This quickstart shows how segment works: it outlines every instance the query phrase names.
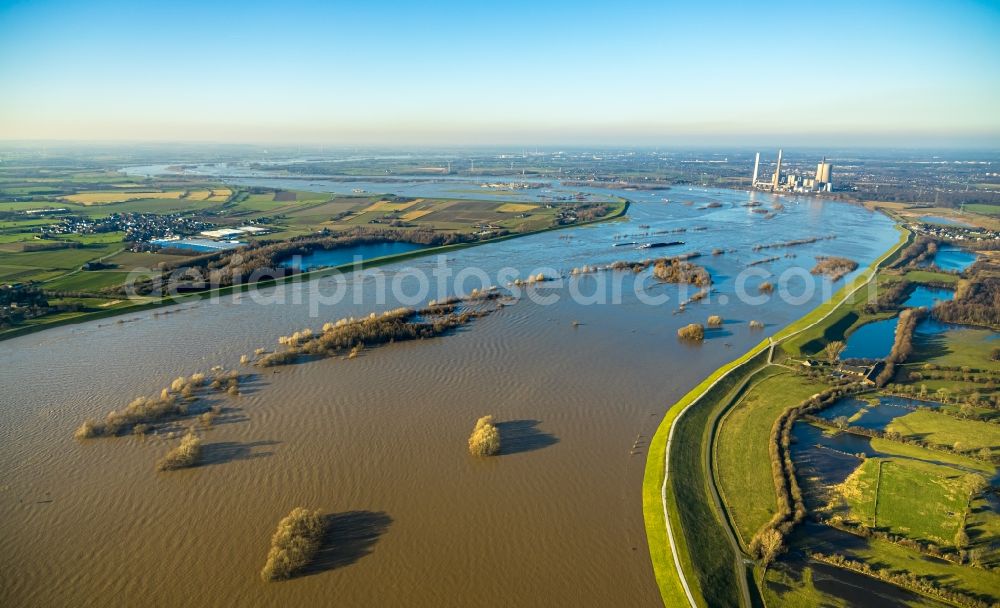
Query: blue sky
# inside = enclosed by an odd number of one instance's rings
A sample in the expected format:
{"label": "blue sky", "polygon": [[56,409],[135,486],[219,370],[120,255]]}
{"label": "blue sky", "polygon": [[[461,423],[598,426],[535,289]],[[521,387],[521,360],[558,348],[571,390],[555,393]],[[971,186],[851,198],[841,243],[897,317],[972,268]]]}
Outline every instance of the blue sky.
{"label": "blue sky", "polygon": [[1000,141],[1000,1],[904,2],[556,2],[433,2],[363,6],[357,2],[167,2],[0,2],[0,139],[60,139],[407,144],[677,143],[898,144],[936,143],[994,145]]}

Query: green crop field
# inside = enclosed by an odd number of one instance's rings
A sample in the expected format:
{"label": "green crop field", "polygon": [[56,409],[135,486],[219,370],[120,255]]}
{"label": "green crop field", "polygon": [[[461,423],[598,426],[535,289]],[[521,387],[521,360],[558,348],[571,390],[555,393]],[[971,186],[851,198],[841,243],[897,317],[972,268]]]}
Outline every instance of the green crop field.
{"label": "green crop field", "polygon": [[869,458],[840,486],[840,492],[849,506],[851,519],[869,526],[888,530],[893,533],[943,546],[952,546],[955,535],[963,521],[966,507],[970,499],[970,483],[963,472],[953,468],[914,460],[898,459]]}
{"label": "green crop field", "polygon": [[964,420],[928,411],[921,410],[909,413],[892,421],[886,430],[900,433],[904,438],[918,438],[933,445],[949,447],[960,444],[962,450],[977,451],[987,447],[994,454],[1000,452],[1000,425],[974,420]]}
{"label": "green crop field", "polygon": [[[1000,206],[996,205],[980,204],[965,204],[962,208],[966,211],[994,217],[1000,217]],[[995,189],[997,185],[990,185]]]}
{"label": "green crop field", "polygon": [[953,284],[957,283],[959,277],[956,275],[931,271],[917,270],[912,270],[907,272],[904,276],[906,280],[917,283],[938,283]]}
{"label": "green crop field", "polygon": [[964,456],[925,448],[918,446],[874,437],[871,441],[871,447],[887,456],[897,456],[902,458],[929,462],[946,465],[951,465],[963,470],[980,473],[990,477],[997,471],[993,465]]}
{"label": "green crop field", "polygon": [[123,284],[128,276],[128,272],[116,271],[83,271],[67,275],[44,283],[44,289],[54,291],[85,292],[96,292],[108,287]]}
{"label": "green crop field", "polygon": [[83,247],[12,253],[0,253],[0,280],[13,281],[44,280],[78,270],[84,263],[101,258],[121,249],[121,243],[108,243],[104,244],[88,245]]}
{"label": "green crop field", "polygon": [[996,361],[991,358],[991,353],[994,348],[1000,347],[1000,340],[997,333],[987,329],[960,327],[941,333],[929,335],[918,335],[914,341],[915,352],[909,361],[921,364],[931,363],[939,366],[958,367],[967,366],[974,369],[1000,371],[1000,361]]}

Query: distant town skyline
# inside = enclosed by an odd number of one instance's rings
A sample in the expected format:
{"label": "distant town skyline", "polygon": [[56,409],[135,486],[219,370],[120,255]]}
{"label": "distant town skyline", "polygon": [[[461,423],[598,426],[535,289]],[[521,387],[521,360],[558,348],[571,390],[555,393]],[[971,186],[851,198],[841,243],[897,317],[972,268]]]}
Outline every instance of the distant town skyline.
{"label": "distant town skyline", "polygon": [[381,145],[598,144],[623,145],[751,144],[757,146],[940,145],[990,147],[1000,142],[1000,83],[995,66],[1000,64],[1000,3],[983,1],[791,3],[744,4],[730,1],[695,5],[670,2],[548,3],[543,7],[518,0],[497,6],[452,2],[412,5],[300,2],[266,3],[196,3],[183,0],[162,6],[140,2],[0,2],[0,139],[251,142]]}

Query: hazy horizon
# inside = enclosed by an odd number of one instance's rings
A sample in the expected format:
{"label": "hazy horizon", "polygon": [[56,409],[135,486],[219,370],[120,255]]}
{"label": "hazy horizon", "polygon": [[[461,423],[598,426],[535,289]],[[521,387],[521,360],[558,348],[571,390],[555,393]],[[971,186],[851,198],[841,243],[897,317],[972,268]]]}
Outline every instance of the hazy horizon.
{"label": "hazy horizon", "polygon": [[559,3],[539,7],[517,1],[499,8],[446,2],[420,6],[365,6],[294,2],[275,7],[256,3],[206,5],[183,1],[166,6],[102,1],[85,4],[45,0],[0,3],[0,140],[155,141],[349,146],[590,145],[707,145],[909,147],[991,147],[1000,141],[1000,80],[994,74],[1000,58],[1000,5],[994,2],[889,2],[874,6],[855,1],[828,5],[777,2],[764,7],[725,1],[708,8],[649,1],[616,3],[612,9],[595,4]]}

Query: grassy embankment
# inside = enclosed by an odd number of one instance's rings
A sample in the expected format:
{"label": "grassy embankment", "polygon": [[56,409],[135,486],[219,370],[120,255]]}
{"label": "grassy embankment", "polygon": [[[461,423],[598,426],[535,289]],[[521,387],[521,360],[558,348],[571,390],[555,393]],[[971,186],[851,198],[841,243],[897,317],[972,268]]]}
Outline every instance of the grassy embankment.
{"label": "grassy embankment", "polygon": [[[771,340],[764,340],[744,355],[717,370],[670,407],[650,442],[643,482],[643,508],[648,543],[655,575],[665,606],[688,604],[684,586],[686,581],[692,598],[697,605],[729,604],[740,599],[731,582],[738,573],[750,578],[737,563],[736,549],[727,538],[725,516],[712,507],[712,482],[708,455],[715,424],[749,377],[767,363]],[[777,333],[772,339],[779,343],[799,335],[817,323],[822,336],[823,329],[845,298],[853,298],[871,279],[879,267],[888,262],[911,237],[908,231],[903,230],[896,245],[846,285],[832,298]],[[683,412],[695,404],[699,405],[683,433],[674,425]],[[669,478],[667,474],[667,450],[677,447],[677,461],[671,451]],[[685,438],[674,446],[671,438],[673,431]],[[766,446],[766,434],[761,441]]]}

